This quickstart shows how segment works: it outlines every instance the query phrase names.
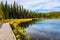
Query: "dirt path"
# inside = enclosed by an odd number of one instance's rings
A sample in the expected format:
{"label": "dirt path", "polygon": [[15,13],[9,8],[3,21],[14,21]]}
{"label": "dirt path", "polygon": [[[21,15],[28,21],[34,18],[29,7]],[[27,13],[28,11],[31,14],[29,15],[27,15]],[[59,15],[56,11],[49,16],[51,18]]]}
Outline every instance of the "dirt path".
{"label": "dirt path", "polygon": [[9,23],[4,23],[0,28],[0,40],[16,40],[15,35],[14,35],[10,26]]}

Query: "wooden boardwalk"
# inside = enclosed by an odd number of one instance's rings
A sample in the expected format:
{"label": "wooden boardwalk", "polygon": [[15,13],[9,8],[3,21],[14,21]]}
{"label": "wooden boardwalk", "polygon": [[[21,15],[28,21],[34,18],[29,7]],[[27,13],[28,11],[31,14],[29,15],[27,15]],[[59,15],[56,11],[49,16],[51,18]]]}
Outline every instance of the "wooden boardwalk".
{"label": "wooden boardwalk", "polygon": [[3,23],[1,27],[0,25],[0,40],[16,40],[14,33],[13,33],[11,28],[9,24],[10,23],[4,23],[4,25]]}

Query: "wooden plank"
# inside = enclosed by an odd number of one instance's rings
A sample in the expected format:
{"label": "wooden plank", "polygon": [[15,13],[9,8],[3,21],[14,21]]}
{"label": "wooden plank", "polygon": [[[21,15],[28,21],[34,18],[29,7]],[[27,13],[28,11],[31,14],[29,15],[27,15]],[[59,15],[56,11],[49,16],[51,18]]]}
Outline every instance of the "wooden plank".
{"label": "wooden plank", "polygon": [[4,25],[3,23],[1,27],[0,25],[0,40],[16,40],[16,38],[9,24],[10,23],[4,23]]}

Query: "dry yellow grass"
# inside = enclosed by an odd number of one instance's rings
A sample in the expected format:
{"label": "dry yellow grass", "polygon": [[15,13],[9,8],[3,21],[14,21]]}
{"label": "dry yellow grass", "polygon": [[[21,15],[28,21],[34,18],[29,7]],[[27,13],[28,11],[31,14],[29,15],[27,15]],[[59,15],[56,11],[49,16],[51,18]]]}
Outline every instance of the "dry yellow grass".
{"label": "dry yellow grass", "polygon": [[33,19],[7,19],[5,20],[1,20],[0,23],[9,23],[14,25],[14,27],[19,23],[31,21]]}
{"label": "dry yellow grass", "polygon": [[33,19],[7,19],[5,20],[1,20],[0,22],[3,23],[7,23],[7,22],[12,24],[13,23],[18,23],[30,21]]}
{"label": "dry yellow grass", "polygon": [[[12,27],[15,29],[13,30],[14,34],[17,34],[17,35],[15,35],[15,36],[17,39],[22,39],[21,37],[25,36],[25,31],[24,28],[21,28],[22,27],[16,26],[16,25],[18,25],[19,23],[22,23],[22,22],[28,22],[28,21],[32,21],[32,19],[6,19],[6,20],[1,20],[0,23],[9,23],[13,25]],[[28,39],[29,40],[30,37],[28,36],[28,37],[26,36],[26,39]],[[19,34],[20,33],[20,34]],[[22,36],[21,35],[22,35]],[[25,37],[24,38],[25,38]]]}

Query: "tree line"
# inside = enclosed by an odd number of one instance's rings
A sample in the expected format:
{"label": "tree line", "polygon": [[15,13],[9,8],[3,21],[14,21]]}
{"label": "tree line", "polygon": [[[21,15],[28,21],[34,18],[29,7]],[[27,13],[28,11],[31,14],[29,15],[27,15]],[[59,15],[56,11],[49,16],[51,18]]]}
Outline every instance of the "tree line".
{"label": "tree line", "polygon": [[50,12],[44,13],[38,12],[40,13],[30,11],[24,8],[22,7],[24,6],[18,5],[14,0],[14,3],[9,5],[6,0],[5,4],[4,5],[3,1],[1,1],[0,6],[0,19],[15,19],[28,18],[50,18],[48,19],[53,18],[60,18],[60,12]]}

